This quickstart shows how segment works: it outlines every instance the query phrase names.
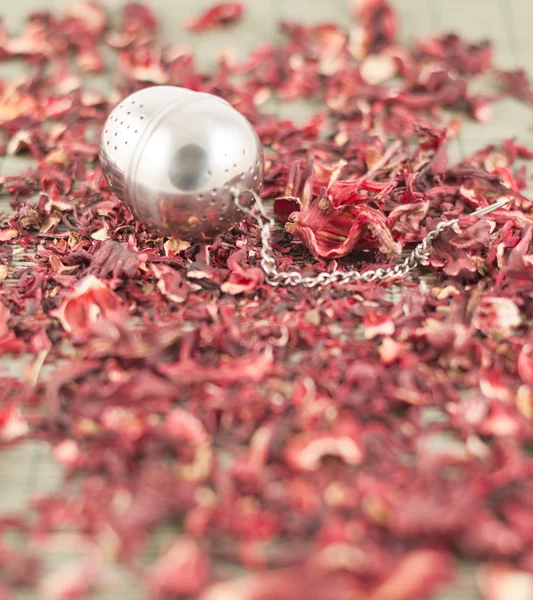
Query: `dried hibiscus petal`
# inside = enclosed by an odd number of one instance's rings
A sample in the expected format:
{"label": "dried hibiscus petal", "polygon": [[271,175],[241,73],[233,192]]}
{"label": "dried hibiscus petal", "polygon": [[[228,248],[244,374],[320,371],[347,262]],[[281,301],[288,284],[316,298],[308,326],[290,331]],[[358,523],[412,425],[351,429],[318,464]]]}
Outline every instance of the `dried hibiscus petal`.
{"label": "dried hibiscus petal", "polygon": [[501,73],[501,77],[504,88],[506,92],[524,102],[533,106],[533,89],[531,83],[528,78],[528,76],[524,70],[517,70],[515,71],[505,71]]}
{"label": "dried hibiscus petal", "polygon": [[304,241],[306,245],[315,257],[334,258],[345,256],[355,248],[376,247],[389,257],[399,252],[399,245],[395,242],[382,213],[366,205],[361,205],[335,209],[330,201],[325,196],[315,200],[307,210],[293,213],[285,227],[288,232]]}
{"label": "dried hibiscus petal", "polygon": [[113,46],[119,48],[123,48],[133,43],[142,43],[153,38],[157,28],[157,20],[152,11],[146,6],[139,3],[131,2],[124,5],[121,32],[113,31],[108,34],[107,41]]}
{"label": "dried hibiscus petal", "polygon": [[322,459],[327,456],[336,456],[346,463],[352,465],[361,463],[363,456],[363,450],[360,440],[359,428],[355,421],[348,419],[344,419],[339,421],[330,432],[310,432],[301,434],[290,441],[285,450],[285,458],[290,467],[299,471],[311,471],[316,470],[320,467]]}
{"label": "dried hibiscus petal", "polygon": [[212,29],[224,25],[230,24],[240,19],[244,13],[244,8],[242,4],[234,2],[227,2],[217,4],[208,9],[198,17],[190,21],[186,24],[186,28],[191,31],[199,31]]}
{"label": "dried hibiscus petal", "polygon": [[0,355],[7,353],[21,353],[25,350],[25,345],[23,340],[17,337],[15,332],[9,328],[9,323],[11,314],[8,308],[2,304],[0,304]]}
{"label": "dried hibiscus petal", "polygon": [[209,562],[195,540],[184,537],[175,540],[170,546],[156,561],[149,569],[148,582],[154,598],[162,599],[167,598],[173,598],[177,596],[194,596],[203,590],[208,580],[209,568]]}
{"label": "dried hibiscus petal", "polygon": [[181,303],[185,301],[190,293],[200,289],[198,285],[187,281],[183,275],[178,271],[167,265],[152,265],[152,269],[158,281],[157,286],[160,291],[164,296],[177,303]]}
{"label": "dried hibiscus petal", "polygon": [[137,274],[140,264],[147,260],[148,254],[137,253],[121,244],[112,240],[108,240],[103,243],[93,256],[87,273],[95,276],[104,278],[112,274],[114,278],[124,276],[132,278]]}
{"label": "dried hibiscus petal", "polygon": [[385,0],[351,0],[350,6],[354,17],[360,24],[352,34],[352,39],[350,47],[352,52],[356,58],[361,58],[370,54],[381,50],[395,41],[397,30],[397,26],[396,15],[389,5]]}
{"label": "dried hibiscus petal", "polygon": [[11,442],[27,435],[29,431],[29,427],[27,421],[22,415],[19,408],[12,404],[5,407],[0,407],[0,442]]}
{"label": "dried hibiscus petal", "polygon": [[513,332],[513,330],[522,324],[522,318],[518,308],[511,298],[491,297],[485,296],[480,301],[473,316],[473,325],[478,329],[488,334],[495,334],[505,336]]}
{"label": "dried hibiscus petal", "polygon": [[53,311],[53,315],[58,319],[65,330],[71,333],[76,337],[83,337],[90,331],[91,327],[98,318],[112,316],[121,310],[121,302],[119,298],[113,291],[94,275],[88,275],[79,281],[72,291],[66,294],[58,309]]}
{"label": "dried hibiscus petal", "polygon": [[264,271],[259,267],[242,267],[241,262],[245,254],[245,250],[241,250],[234,253],[228,258],[227,265],[231,272],[228,280],[221,284],[221,291],[234,295],[253,290],[264,281]]}

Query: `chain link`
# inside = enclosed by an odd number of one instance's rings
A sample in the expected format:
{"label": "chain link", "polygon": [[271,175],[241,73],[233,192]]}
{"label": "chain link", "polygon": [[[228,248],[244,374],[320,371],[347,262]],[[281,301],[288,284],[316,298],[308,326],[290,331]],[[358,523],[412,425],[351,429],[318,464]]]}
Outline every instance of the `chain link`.
{"label": "chain link", "polygon": [[[258,224],[261,229],[262,248],[261,253],[261,267],[265,273],[267,282],[272,286],[302,286],[310,288],[335,284],[341,285],[361,281],[366,282],[401,279],[430,258],[432,242],[445,230],[457,224],[459,219],[443,221],[438,224],[435,229],[429,232],[426,236],[404,260],[392,266],[370,269],[363,271],[357,270],[322,272],[315,276],[304,276],[298,271],[279,271],[271,243],[271,230],[275,223],[274,219],[267,213],[260,197],[253,191],[248,191],[254,198],[258,212],[240,203],[239,198],[240,192],[234,190],[235,202],[238,208],[253,218]],[[471,213],[471,216],[481,217],[502,207],[510,201],[510,197],[503,197],[495,203]]]}

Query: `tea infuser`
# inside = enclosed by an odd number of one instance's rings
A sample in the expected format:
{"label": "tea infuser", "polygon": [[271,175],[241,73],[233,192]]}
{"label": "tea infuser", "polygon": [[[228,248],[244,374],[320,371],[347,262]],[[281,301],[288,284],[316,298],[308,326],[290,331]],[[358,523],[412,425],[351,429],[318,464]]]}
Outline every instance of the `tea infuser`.
{"label": "tea infuser", "polygon": [[[243,212],[251,216],[261,228],[261,266],[270,285],[313,287],[362,281],[367,282],[402,278],[429,258],[432,242],[446,229],[458,224],[458,218],[440,222],[403,261],[391,266],[362,271],[358,270],[323,272],[315,276],[304,276],[297,271],[279,272],[270,241],[274,219],[267,213],[258,193],[262,185],[264,162],[262,146],[252,126],[245,117],[224,100],[214,95],[171,86],[154,86],[135,92],[123,100],[110,114],[103,128],[100,146],[100,158],[104,176],[110,188],[116,195],[146,227],[166,235],[186,240],[208,240],[226,231],[239,222]],[[472,212],[471,216],[480,217],[500,208],[510,201],[510,197],[504,197],[491,205]],[[254,202],[257,210],[251,210]]]}

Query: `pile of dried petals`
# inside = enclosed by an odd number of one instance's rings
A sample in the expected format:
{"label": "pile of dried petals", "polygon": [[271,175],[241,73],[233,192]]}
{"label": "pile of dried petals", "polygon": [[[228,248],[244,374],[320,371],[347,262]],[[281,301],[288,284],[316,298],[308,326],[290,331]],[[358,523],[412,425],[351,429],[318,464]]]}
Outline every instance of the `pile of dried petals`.
{"label": "pile of dried petals", "polygon": [[[18,37],[0,28],[0,60],[23,59],[27,75],[0,83],[0,144],[3,154],[31,154],[37,166],[21,174],[0,179],[13,211],[0,228],[0,354],[33,356],[31,385],[4,376],[0,391],[0,442],[4,448],[30,439],[48,442],[65,475],[58,491],[33,497],[28,510],[0,517],[0,598],[14,598],[22,588],[36,588],[43,598],[80,598],[133,577],[155,599],[199,597],[206,600],[414,600],[453,580],[458,557],[480,560],[479,587],[487,600],[503,600],[511,586],[517,599],[533,596],[533,465],[531,454],[533,407],[533,266],[531,201],[525,197],[526,171],[516,160],[532,158],[532,151],[512,140],[490,145],[456,166],[447,163],[447,144],[461,125],[441,109],[486,122],[493,102],[507,94],[532,105],[533,93],[523,72],[495,68],[490,42],[471,44],[451,34],[403,47],[396,41],[396,15],[384,0],[357,0],[350,31],[331,24],[310,27],[282,22],[284,41],[276,46],[266,43],[242,63],[223,57],[214,73],[200,73],[184,45],[158,44],[156,16],[143,5],[126,4],[119,27],[111,28],[104,7],[93,2],[70,7],[64,15],[34,12]],[[357,284],[320,291],[268,288],[258,267],[259,232],[247,220],[212,244],[197,246],[147,233],[106,188],[96,159],[100,128],[112,106],[128,93],[147,85],[164,83],[220,94],[251,119],[267,150],[265,197],[275,198],[275,212],[284,226],[275,231],[275,250],[282,268],[317,269],[384,262],[421,239],[441,218],[460,217],[460,225],[438,240],[424,279],[401,282],[398,301],[392,302],[389,285]],[[323,108],[303,126],[271,116],[259,106],[268,97],[317,99]],[[117,88],[105,99],[79,75],[103,71],[102,47],[115,50]],[[239,6],[201,15],[193,28],[210,28],[241,17]],[[504,195],[513,198],[512,207],[477,222],[466,215]],[[59,546],[74,559],[50,572],[46,557]],[[497,86],[492,95],[472,93],[471,82],[488,75]],[[17,266],[15,256],[31,259],[32,267]]]}

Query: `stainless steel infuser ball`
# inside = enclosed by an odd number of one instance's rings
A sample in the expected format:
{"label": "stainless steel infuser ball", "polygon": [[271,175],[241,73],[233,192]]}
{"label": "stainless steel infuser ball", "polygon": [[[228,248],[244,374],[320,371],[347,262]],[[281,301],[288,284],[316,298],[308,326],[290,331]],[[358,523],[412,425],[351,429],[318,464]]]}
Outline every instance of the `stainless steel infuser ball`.
{"label": "stainless steel infuser ball", "polygon": [[[113,109],[104,126],[100,147],[100,159],[106,181],[117,196],[146,227],[166,235],[188,240],[210,239],[230,228],[244,217],[234,202],[235,195],[248,190],[259,191],[263,175],[263,153],[259,139],[248,120],[224,100],[213,95],[170,86],[156,86],[133,93]],[[242,194],[239,199],[242,205],[252,204],[252,194]]]}

